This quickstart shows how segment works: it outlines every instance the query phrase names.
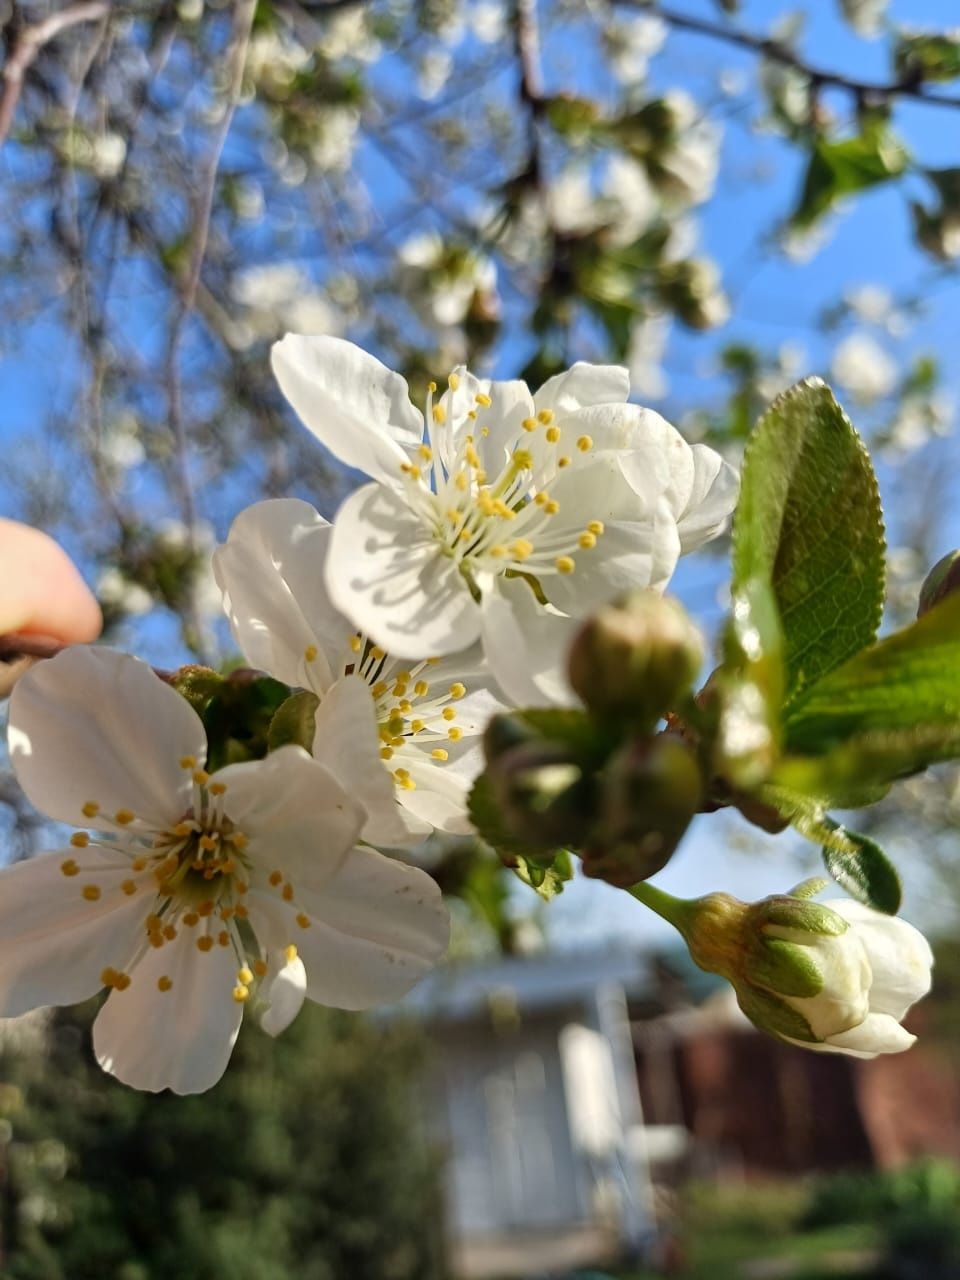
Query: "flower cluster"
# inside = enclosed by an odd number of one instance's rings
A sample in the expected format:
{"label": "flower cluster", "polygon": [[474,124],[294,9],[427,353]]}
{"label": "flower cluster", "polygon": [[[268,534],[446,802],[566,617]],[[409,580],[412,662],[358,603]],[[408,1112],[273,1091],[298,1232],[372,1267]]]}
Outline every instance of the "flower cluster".
{"label": "flower cluster", "polygon": [[[626,370],[579,363],[532,394],[523,382],[482,380],[460,366],[415,409],[403,378],[340,338],[287,335],[272,352],[277,381],[307,427],[342,463],[370,477],[342,505],[332,524],[300,499],[265,501],[242,511],[213,555],[213,573],[236,643],[261,682],[285,692],[263,740],[221,740],[195,677],[165,682],[140,660],[108,649],[77,646],[38,666],[16,685],[8,718],[11,760],[26,796],[55,821],[76,828],[63,847],[0,872],[0,1016],[109,993],[94,1023],[94,1047],[101,1066],[135,1088],[191,1093],[210,1087],[223,1073],[248,1003],[271,1035],[287,1027],[306,998],[349,1010],[396,1000],[440,959],[448,943],[448,922],[438,886],[415,862],[417,846],[434,833],[469,834],[468,796],[483,766],[483,739],[503,824],[525,827],[525,843],[546,853],[560,840],[579,846],[585,872],[628,888],[664,865],[704,797],[697,747],[677,735],[650,737],[680,699],[689,701],[704,651],[680,608],[659,598],[680,557],[721,532],[737,498],[737,474],[713,450],[688,444],[657,414],[629,403]],[[873,1024],[873,998],[893,970],[872,944],[833,943],[777,934],[862,970],[851,1008],[825,1021],[813,1004],[783,1002],[741,964],[752,942],[715,952],[730,927],[690,935],[694,957],[729,975],[751,1017],[774,1004],[792,1039],[861,1051],[867,1042],[846,1030]],[[621,724],[623,743],[601,770],[592,738],[551,745],[514,707],[577,707],[610,747],[602,718]],[[920,990],[926,960],[910,935],[917,973],[899,1002],[885,998],[876,1009],[896,1019]],[[847,928],[841,914],[807,906],[815,935],[833,939]],[[828,976],[806,983],[817,998]]]}

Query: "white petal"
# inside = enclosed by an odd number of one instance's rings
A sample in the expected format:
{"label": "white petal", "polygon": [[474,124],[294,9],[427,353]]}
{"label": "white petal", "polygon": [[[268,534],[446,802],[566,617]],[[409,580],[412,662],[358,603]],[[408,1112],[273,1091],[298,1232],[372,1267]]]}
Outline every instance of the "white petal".
{"label": "white petal", "polygon": [[[123,991],[112,991],[93,1025],[94,1054],[102,1068],[133,1088],[154,1092],[167,1088],[178,1094],[200,1093],[212,1087],[223,1075],[240,1027],[243,1006],[232,997],[237,983],[238,961],[233,948],[215,945],[205,954],[196,949],[197,930],[183,928],[174,940],[157,949],[149,947],[130,975],[130,987]],[[157,983],[165,977],[173,983],[169,990],[161,991]]]}
{"label": "white petal", "polygon": [[32,804],[53,818],[75,826],[89,825],[81,810],[87,802],[97,802],[105,816],[126,808],[153,826],[162,827],[180,820],[192,792],[191,774],[178,763],[186,755],[204,761],[207,745],[202,723],[189,704],[140,660],[108,649],[76,645],[33,667],[14,687],[10,705],[9,744],[16,777]]}
{"label": "white petal", "polygon": [[396,483],[400,478],[399,467],[423,437],[422,417],[411,404],[406,381],[356,345],[334,337],[288,334],[271,349],[272,368],[283,392],[308,429],[342,462],[375,478]]}
{"label": "white petal", "polygon": [[332,544],[327,563],[327,587],[336,605],[376,642],[395,656],[414,658],[451,653],[469,647],[479,636],[479,610],[454,562],[442,552],[402,496],[381,485],[369,485],[352,494],[341,507],[334,523]]}
{"label": "white petal", "polygon": [[[426,873],[366,849],[355,849],[322,893],[298,892],[296,903],[288,905],[276,896],[254,891],[249,896],[252,923],[259,937],[266,939],[269,947],[284,947],[293,941],[306,968],[309,998],[323,1004],[346,1009],[361,1009],[398,1000],[439,961],[449,942],[449,922],[439,889]],[[296,908],[306,912],[313,923],[304,930],[294,920]]]}
{"label": "white petal", "polygon": [[537,411],[550,410],[560,415],[591,405],[625,402],[629,394],[629,374],[626,368],[615,366],[601,366],[578,361],[568,371],[550,378],[534,396]]}
{"label": "white petal", "polygon": [[350,795],[366,812],[361,838],[373,844],[391,846],[405,843],[420,832],[410,832],[397,802],[395,785],[380,755],[381,742],[377,726],[374,702],[367,684],[358,676],[352,675],[342,679],[327,692],[317,710],[313,754],[315,759],[324,765]]}
{"label": "white petal", "polygon": [[276,869],[297,880],[322,885],[335,874],[358,836],[366,816],[363,808],[352,799],[329,771],[298,746],[289,745],[276,750],[262,760],[227,766],[214,775],[215,780],[225,785],[224,812],[249,840],[248,856],[264,876]]}
{"label": "white petal", "polygon": [[698,443],[692,447],[693,473],[689,489],[677,514],[682,554],[688,554],[722,533],[736,504],[739,493],[739,476],[737,471],[707,446]]}
{"label": "white petal", "polygon": [[[811,957],[822,976],[823,988],[817,995],[809,997],[780,997],[800,1012],[816,1036],[827,1039],[860,1025],[869,1013],[869,995],[871,972],[865,949],[852,929],[837,937],[817,935],[809,947]],[[782,936],[787,930],[767,929],[768,934]]]}
{"label": "white petal", "polygon": [[479,432],[476,438],[478,451],[484,467],[492,477],[497,475],[506,462],[507,456],[523,433],[521,425],[524,419],[534,416],[536,411],[532,397],[525,383],[518,381],[489,382],[484,388],[491,401],[490,406],[479,408],[476,428]]}
{"label": "white petal", "polygon": [[291,960],[286,960],[279,969],[273,971],[264,979],[263,996],[267,1004],[260,1020],[260,1025],[267,1034],[275,1037],[287,1029],[299,1013],[306,995],[307,981],[305,967],[298,955]]}
{"label": "white petal", "polygon": [[[289,684],[309,687],[320,693],[332,683],[341,666],[353,627],[334,606],[326,591],[323,572],[332,528],[308,503],[290,498],[260,502],[244,510],[234,521],[226,543],[213,554],[214,573],[224,596],[224,605],[235,639],[250,664]],[[304,655],[311,646],[318,652],[308,663]]]}
{"label": "white petal", "polygon": [[883,1053],[900,1053],[910,1048],[916,1042],[916,1037],[906,1031],[894,1018],[878,1013],[870,1013],[860,1025],[846,1032],[834,1035],[824,1042],[805,1042],[786,1037],[780,1038],[798,1046],[820,1052],[839,1053],[858,1058],[872,1059]]}
{"label": "white petal", "polygon": [[576,705],[577,700],[570,687],[566,674],[566,660],[569,647],[582,622],[539,603],[528,584],[521,579],[499,578],[483,589],[482,604],[483,641],[492,673],[507,697],[516,705]]}
{"label": "white petal", "polygon": [[[102,988],[101,973],[106,967],[124,970],[143,935],[143,921],[153,905],[142,893],[126,897],[119,886],[129,875],[129,867],[114,870],[118,859],[92,846],[83,850],[67,847],[0,869],[0,1017],[12,1017],[44,1005],[67,1005],[88,998]],[[96,884],[102,893],[98,901],[88,902],[81,893],[85,885]],[[68,858],[80,867],[80,874],[65,877],[60,867]]]}
{"label": "white petal", "polygon": [[[404,808],[428,825],[428,830],[435,830],[450,835],[469,834],[474,830],[467,814],[467,799],[472,780],[450,769],[449,764],[438,765],[427,759],[416,759],[422,753],[404,752],[404,760],[416,789],[399,791],[399,799]],[[476,762],[474,777],[483,767],[482,751],[476,746],[472,754]]]}
{"label": "white petal", "polygon": [[835,899],[824,903],[850,922],[865,948],[872,974],[869,998],[871,1012],[889,1015],[900,1022],[910,1007],[929,992],[932,980],[933,954],[927,941],[922,934],[906,921],[877,912],[862,904],[849,899]]}

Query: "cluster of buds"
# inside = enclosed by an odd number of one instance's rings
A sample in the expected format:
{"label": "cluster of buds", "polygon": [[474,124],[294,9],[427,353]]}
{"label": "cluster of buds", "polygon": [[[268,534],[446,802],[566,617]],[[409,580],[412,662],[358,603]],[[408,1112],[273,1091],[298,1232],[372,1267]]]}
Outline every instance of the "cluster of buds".
{"label": "cluster of buds", "polygon": [[672,855],[703,799],[703,774],[694,748],[670,726],[658,733],[657,726],[690,693],[704,657],[703,642],[680,606],[649,591],[637,591],[600,610],[575,639],[569,662],[570,683],[586,705],[586,714],[573,712],[558,721],[518,714],[495,717],[484,736],[489,780],[503,825],[514,839],[535,854],[568,847],[580,853],[585,874],[625,888],[658,872]]}

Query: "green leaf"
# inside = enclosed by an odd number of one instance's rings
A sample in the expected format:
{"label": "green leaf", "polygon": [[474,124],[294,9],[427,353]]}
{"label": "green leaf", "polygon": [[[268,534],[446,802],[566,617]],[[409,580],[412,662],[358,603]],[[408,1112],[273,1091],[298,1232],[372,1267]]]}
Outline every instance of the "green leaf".
{"label": "green leaf", "polygon": [[573,863],[570,854],[562,849],[553,858],[549,865],[543,865],[542,861],[535,861],[519,856],[512,869],[520,880],[531,887],[545,900],[549,900],[561,893],[565,885],[573,876]]}
{"label": "green leaf", "polygon": [[733,587],[735,599],[753,579],[770,584],[780,617],[784,643],[785,699],[787,705],[805,689],[873,641],[881,618],[884,596],[885,548],[881,506],[874,472],[863,444],[828,387],[818,379],[808,379],[780,396],[760,421],[745,453],[740,500],[733,529]]}
{"label": "green leaf", "polygon": [[849,849],[823,848],[823,857],[826,868],[836,881],[854,898],[872,908],[893,916],[900,908],[902,897],[901,881],[895,868],[878,844],[867,837],[841,829],[853,847]]}
{"label": "green leaf", "polygon": [[809,229],[840,200],[894,178],[904,172],[910,155],[882,121],[871,121],[857,137],[834,141],[822,136],[818,138],[812,149],[798,205],[791,219],[791,225],[798,230]]}
{"label": "green leaf", "polygon": [[945,83],[960,77],[960,38],[943,33],[919,33],[914,35],[900,35],[894,49],[894,65],[899,78],[912,83],[920,82]]}
{"label": "green leaf", "polygon": [[293,744],[298,745],[309,751],[312,750],[315,728],[316,711],[320,700],[316,694],[306,689],[293,694],[284,701],[272,717],[267,736],[268,751],[273,751],[284,745]]}
{"label": "green leaf", "polygon": [[864,762],[871,765],[874,780],[887,779],[956,756],[960,750],[960,595],[953,594],[907,628],[866,649],[807,689],[791,708],[786,721],[786,748],[800,755],[823,755],[835,748],[862,752]]}

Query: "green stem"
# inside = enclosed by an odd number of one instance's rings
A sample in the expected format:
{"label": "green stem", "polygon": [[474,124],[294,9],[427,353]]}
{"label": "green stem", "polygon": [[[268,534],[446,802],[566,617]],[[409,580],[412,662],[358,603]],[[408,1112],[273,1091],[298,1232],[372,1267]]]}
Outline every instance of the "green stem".
{"label": "green stem", "polygon": [[689,900],[681,899],[669,894],[646,881],[642,881],[626,890],[630,895],[653,911],[673,926],[686,938],[688,929],[696,912],[696,902]]}

